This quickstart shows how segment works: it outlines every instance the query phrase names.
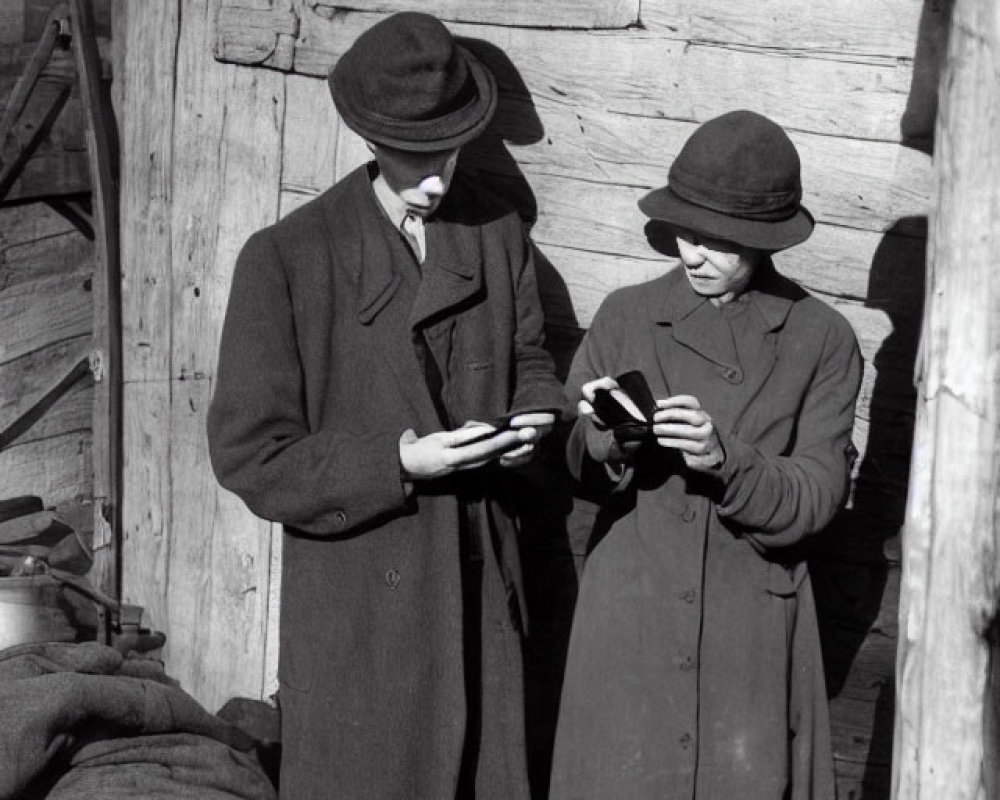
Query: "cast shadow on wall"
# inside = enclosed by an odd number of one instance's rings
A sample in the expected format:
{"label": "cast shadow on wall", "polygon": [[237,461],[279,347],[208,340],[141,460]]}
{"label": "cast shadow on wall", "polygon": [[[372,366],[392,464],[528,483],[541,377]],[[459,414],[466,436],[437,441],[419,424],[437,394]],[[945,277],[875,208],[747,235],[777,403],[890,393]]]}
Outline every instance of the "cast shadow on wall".
{"label": "cast shadow on wall", "polygon": [[[587,520],[575,512],[571,488],[562,467],[561,447],[553,446],[530,480],[521,482],[522,527],[521,550],[525,594],[530,618],[525,654],[526,725],[529,768],[533,797],[547,796],[549,768],[567,647],[578,583],[578,570],[582,561],[574,542],[585,541]],[[463,168],[475,172],[480,183],[515,207],[529,232],[537,220],[538,206],[533,191],[506,145],[524,146],[540,142],[545,134],[530,93],[517,69],[501,49],[480,39],[459,38],[459,42],[490,68],[498,81],[499,97],[496,115],[484,134],[464,147],[459,160]],[[553,357],[560,380],[564,380],[582,334],[565,282],[558,271],[537,247],[533,247],[538,285],[546,322],[546,346]]]}
{"label": "cast shadow on wall", "polygon": [[[905,513],[916,406],[914,370],[919,341],[925,295],[928,218],[922,215],[900,218],[882,237],[871,264],[865,306],[883,310],[893,327],[871,360],[876,375],[870,390],[867,447],[858,468],[852,505],[834,525],[826,553],[821,550],[812,563],[829,693],[833,698],[841,694],[850,671],[864,681],[866,690],[875,692],[861,788],[865,800],[880,800],[890,795],[895,705],[895,662],[901,546],[900,535]],[[946,59],[954,0],[924,0],[917,35],[911,84],[900,126],[900,138],[903,145],[932,156],[941,76]]]}

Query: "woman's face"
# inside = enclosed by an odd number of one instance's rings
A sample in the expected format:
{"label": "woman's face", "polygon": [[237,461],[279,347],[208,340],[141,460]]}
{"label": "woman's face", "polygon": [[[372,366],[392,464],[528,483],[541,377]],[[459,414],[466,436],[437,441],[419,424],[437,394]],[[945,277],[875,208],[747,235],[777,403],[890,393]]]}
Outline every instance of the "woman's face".
{"label": "woman's face", "polygon": [[762,255],[761,251],[748,248],[729,241],[711,238],[692,231],[677,229],[675,233],[679,253],[688,279],[697,294],[711,298],[717,305],[729,302],[746,288]]}

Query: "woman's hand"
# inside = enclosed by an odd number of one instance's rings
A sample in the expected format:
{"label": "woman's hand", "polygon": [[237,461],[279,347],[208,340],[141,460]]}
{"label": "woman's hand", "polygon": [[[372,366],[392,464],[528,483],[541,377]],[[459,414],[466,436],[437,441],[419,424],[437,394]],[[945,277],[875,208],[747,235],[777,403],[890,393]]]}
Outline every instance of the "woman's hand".
{"label": "woman's hand", "polygon": [[658,410],[654,416],[653,432],[660,447],[679,449],[687,466],[695,471],[708,472],[718,469],[725,462],[725,452],[711,418],[701,407],[698,399],[689,395],[679,395],[657,401]]}
{"label": "woman's hand", "polygon": [[582,398],[578,403],[578,412],[581,418],[588,418],[591,423],[586,439],[588,453],[593,460],[602,463],[618,464],[628,462],[641,445],[640,441],[619,442],[603,420],[596,413],[592,404],[597,390],[602,389],[609,391],[625,405],[634,408],[634,404],[622,390],[613,378],[607,376],[584,383],[581,389]]}

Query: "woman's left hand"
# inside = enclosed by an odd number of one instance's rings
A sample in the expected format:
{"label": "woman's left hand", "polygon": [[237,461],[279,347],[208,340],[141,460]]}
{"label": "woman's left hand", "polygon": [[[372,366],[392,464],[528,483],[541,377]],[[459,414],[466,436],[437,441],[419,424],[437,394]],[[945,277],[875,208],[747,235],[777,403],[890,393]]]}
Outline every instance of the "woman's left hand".
{"label": "woman's left hand", "polygon": [[654,415],[653,432],[660,447],[679,449],[688,468],[707,473],[717,469],[725,462],[725,452],[711,418],[701,407],[697,398],[689,395],[678,395],[656,401],[659,410]]}

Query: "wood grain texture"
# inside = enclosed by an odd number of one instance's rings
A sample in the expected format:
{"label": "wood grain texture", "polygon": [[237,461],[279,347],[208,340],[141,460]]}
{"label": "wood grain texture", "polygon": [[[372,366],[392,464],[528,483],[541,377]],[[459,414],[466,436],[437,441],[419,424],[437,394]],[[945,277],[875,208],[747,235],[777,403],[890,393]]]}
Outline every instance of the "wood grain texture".
{"label": "wood grain texture", "polygon": [[[751,52],[725,42],[690,42],[670,39],[651,31],[635,30],[598,33],[525,30],[473,25],[451,24],[453,33],[499,48],[517,70],[526,90],[534,100],[586,107],[598,103],[608,111],[626,115],[700,122],[732,109],[749,105],[791,129],[857,138],[900,142],[899,121],[904,111],[913,68],[907,63],[894,60],[874,64],[787,56],[776,50]],[[381,18],[377,15],[345,14],[329,19],[303,11],[296,45],[294,71],[323,77],[357,36]]]}
{"label": "wood grain texture", "polygon": [[[90,332],[92,328],[90,293],[91,269],[82,268],[66,274],[53,276],[11,287],[0,294],[0,328],[5,332],[0,344],[0,365],[60,341],[71,339]],[[44,303],[37,302],[39,298],[46,298]]]}
{"label": "wood grain texture", "polygon": [[283,135],[278,146],[282,159],[281,186],[283,190],[302,192],[318,192],[330,187],[336,181],[336,153],[340,121],[334,107],[326,81],[306,76],[288,75],[285,80],[285,113]]}
{"label": "wood grain texture", "polygon": [[253,518],[237,498],[221,489],[206,470],[208,459],[203,425],[212,386],[207,380],[175,382],[170,407],[173,448],[171,498],[173,506],[167,601],[169,626],[165,656],[174,676],[209,709],[218,709],[230,696],[260,697],[264,681],[264,629],[267,613],[270,560],[270,524]]}
{"label": "wood grain texture", "polygon": [[957,0],[954,7],[936,136],[936,204],[928,246],[927,295],[918,372],[917,420],[904,537],[893,798],[913,800],[947,797],[957,800],[989,800],[1000,796],[1000,721],[997,716],[998,666],[1000,662],[1000,592],[997,476],[1000,472],[1000,281],[995,266],[1000,240],[1000,142],[1000,7],[990,0]]}
{"label": "wood grain texture", "polygon": [[[757,50],[774,50],[794,56],[810,56],[829,59],[857,59],[912,60],[915,51],[922,4],[908,0],[881,0],[877,3],[860,3],[856,0],[829,0],[821,4],[807,0],[765,0],[755,3],[731,2],[719,0],[643,0],[642,19],[645,28],[664,36],[691,41],[724,42]],[[941,3],[930,5],[936,14],[942,14]]]}
{"label": "wood grain texture", "polygon": [[[211,56],[213,21],[219,3],[207,0],[158,9],[167,19],[130,7],[125,56],[127,63],[151,46],[162,49],[165,59],[153,65],[162,127],[138,119],[132,135],[139,145],[132,172],[135,201],[150,204],[155,227],[138,224],[128,235],[138,249],[150,240],[158,259],[136,259],[131,302],[126,307],[133,370],[127,385],[126,452],[143,467],[126,484],[125,520],[129,546],[126,597],[147,607],[154,625],[168,634],[165,652],[169,672],[209,708],[236,694],[260,696],[265,686],[264,626],[268,615],[272,527],[254,518],[237,499],[219,490],[208,461],[204,427],[221,325],[236,255],[249,234],[277,218],[281,164],[280,132],[284,121],[284,76],[277,72],[258,72],[216,63]],[[141,78],[123,88],[123,107],[146,107],[150,91]]]}
{"label": "wood grain texture", "polygon": [[174,63],[180,12],[179,2],[172,0],[144,6],[141,13],[131,5],[123,5],[124,37],[115,69],[121,99],[120,132],[122,158],[121,207],[123,338],[123,370],[125,381],[161,380],[169,374],[170,343],[169,292],[172,263],[170,220],[173,196]]}
{"label": "wood grain texture", "polygon": [[[507,27],[536,27],[548,29],[596,29],[625,28],[639,23],[640,0],[548,0],[542,3],[531,0],[436,0],[433,10],[434,16],[447,21],[497,25]],[[307,0],[308,5],[321,15],[331,16],[344,10],[380,13],[393,13],[403,11],[426,10],[422,4],[401,0]]]}
{"label": "wood grain texture", "polygon": [[33,494],[43,496],[43,500],[49,507],[88,501],[90,496],[90,483],[92,472],[90,432],[70,432],[61,435],[14,445],[0,453],[0,475],[4,475],[4,496],[9,497]]}
{"label": "wood grain texture", "polygon": [[[38,402],[61,377],[90,352],[92,346],[90,336],[84,335],[77,338],[40,349],[0,366],[0,429],[4,429]],[[16,440],[23,443],[75,431],[87,431],[91,430],[92,379],[86,378],[80,381],[49,409],[41,419]]]}

